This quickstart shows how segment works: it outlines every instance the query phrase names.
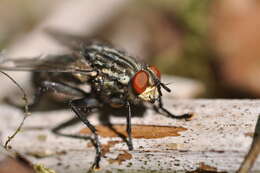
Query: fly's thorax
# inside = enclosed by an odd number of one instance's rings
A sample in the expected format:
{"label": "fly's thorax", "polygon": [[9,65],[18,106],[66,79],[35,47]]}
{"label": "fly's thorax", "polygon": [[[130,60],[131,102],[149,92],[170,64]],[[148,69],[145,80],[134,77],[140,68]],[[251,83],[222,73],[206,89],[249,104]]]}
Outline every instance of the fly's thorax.
{"label": "fly's thorax", "polygon": [[97,82],[96,87],[98,87],[98,90],[104,90],[103,94],[117,93],[121,93],[128,98],[128,100],[135,103],[144,101],[153,102],[159,98],[158,83],[160,80],[160,72],[156,67],[144,65],[137,61],[132,57],[123,52],[104,45],[90,45],[86,48],[85,55],[86,60],[90,63],[93,68],[98,69],[102,79]]}
{"label": "fly's thorax", "polygon": [[126,76],[119,77],[122,75],[117,74],[110,74],[112,73],[111,71],[107,69],[104,69],[100,71],[98,76],[96,77],[91,81],[92,89],[96,91],[99,95],[103,97],[108,97],[106,98],[110,99],[110,97],[114,97],[116,95],[121,97],[121,95],[125,95],[126,98],[127,90],[128,83],[125,81],[128,81],[128,77]]}

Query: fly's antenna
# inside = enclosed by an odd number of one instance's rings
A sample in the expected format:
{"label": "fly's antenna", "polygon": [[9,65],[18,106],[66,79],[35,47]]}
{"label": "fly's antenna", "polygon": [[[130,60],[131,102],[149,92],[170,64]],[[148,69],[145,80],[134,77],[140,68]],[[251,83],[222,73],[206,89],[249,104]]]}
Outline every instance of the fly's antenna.
{"label": "fly's antenna", "polygon": [[166,86],[166,84],[162,83],[160,83],[160,86],[163,86],[161,87],[167,91],[167,92],[171,92],[171,89]]}
{"label": "fly's antenna", "polygon": [[167,82],[169,83],[164,83],[164,85],[167,85],[165,86],[170,85],[171,85],[175,82]]}
{"label": "fly's antenna", "polygon": [[6,73],[2,71],[0,71],[0,73],[1,73],[11,80],[19,89],[23,95],[22,99],[24,100],[24,116],[21,122],[15,131],[11,136],[8,136],[8,138],[5,143],[4,146],[5,150],[10,149],[9,145],[8,145],[13,138],[18,134],[22,127],[26,119],[30,114],[29,109],[29,105],[28,98],[25,91],[21,86],[20,84],[15,81],[16,80],[11,77],[11,76]]}
{"label": "fly's antenna", "polygon": [[[155,80],[155,82],[156,84],[159,89],[160,90],[160,86],[161,87],[167,91],[167,92],[171,92],[171,89],[166,86],[167,85],[169,84],[165,84],[161,82],[157,77]],[[161,91],[158,92],[160,92],[159,94],[161,95],[161,92]]]}

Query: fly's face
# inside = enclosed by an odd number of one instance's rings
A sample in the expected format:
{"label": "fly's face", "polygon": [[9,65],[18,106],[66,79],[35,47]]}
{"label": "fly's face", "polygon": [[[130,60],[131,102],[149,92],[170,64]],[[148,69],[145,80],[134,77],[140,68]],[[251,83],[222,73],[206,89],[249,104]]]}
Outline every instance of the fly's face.
{"label": "fly's face", "polygon": [[153,103],[157,100],[158,100],[161,95],[160,86],[161,84],[160,79],[161,75],[159,70],[154,66],[148,66],[146,67],[145,67],[141,70],[137,72],[134,76],[131,81],[131,84],[133,89],[137,95],[141,100],[146,101]]}

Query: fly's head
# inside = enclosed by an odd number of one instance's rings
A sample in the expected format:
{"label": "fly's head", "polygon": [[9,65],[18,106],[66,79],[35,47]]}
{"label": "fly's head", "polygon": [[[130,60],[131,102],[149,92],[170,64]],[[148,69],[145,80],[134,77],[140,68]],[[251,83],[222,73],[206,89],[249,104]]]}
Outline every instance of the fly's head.
{"label": "fly's head", "polygon": [[170,92],[170,89],[164,84],[160,82],[161,76],[160,71],[154,66],[145,66],[142,70],[138,71],[133,77],[131,81],[131,86],[138,98],[144,101],[147,101],[153,103],[157,100],[162,96],[161,89],[162,88],[163,88],[167,91]]}

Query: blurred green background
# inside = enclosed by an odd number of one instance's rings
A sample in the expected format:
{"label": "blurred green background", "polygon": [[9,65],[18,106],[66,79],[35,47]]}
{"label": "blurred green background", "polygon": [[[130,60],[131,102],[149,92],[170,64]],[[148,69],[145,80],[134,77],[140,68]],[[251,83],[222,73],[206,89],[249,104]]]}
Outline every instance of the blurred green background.
{"label": "blurred green background", "polygon": [[[208,0],[163,0],[159,1],[155,0],[127,1],[115,11],[113,17],[102,19],[93,17],[89,20],[100,20],[101,24],[97,30],[91,34],[88,33],[88,37],[96,37],[111,41],[120,47],[121,43],[131,48],[137,57],[151,64],[156,64],[162,73],[178,76],[197,81],[203,85],[205,89],[195,97],[218,98],[259,98],[260,94],[260,51],[258,47],[260,40],[260,32],[258,32],[260,12],[260,5],[257,1],[239,2],[232,0],[220,0],[216,1]],[[44,1],[26,0],[0,0],[0,49],[4,50],[29,33],[33,31],[60,9],[64,2],[59,0],[54,1],[48,0]],[[103,9],[102,4],[97,5],[91,4],[96,11]],[[71,25],[75,25],[76,20],[71,22]],[[68,7],[67,13],[72,13]],[[64,15],[64,21],[68,20]],[[89,10],[85,13],[91,13]]]}

